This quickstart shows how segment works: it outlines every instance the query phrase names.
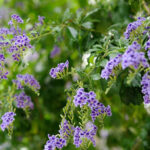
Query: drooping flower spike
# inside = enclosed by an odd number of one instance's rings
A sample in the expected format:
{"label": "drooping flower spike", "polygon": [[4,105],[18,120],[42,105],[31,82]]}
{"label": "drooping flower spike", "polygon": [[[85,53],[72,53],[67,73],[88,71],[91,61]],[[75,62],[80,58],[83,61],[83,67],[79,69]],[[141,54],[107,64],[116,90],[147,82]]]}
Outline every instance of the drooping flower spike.
{"label": "drooping flower spike", "polygon": [[127,39],[131,38],[130,37],[131,32],[135,30],[140,26],[142,25],[143,21],[147,20],[143,17],[139,17],[136,19],[138,20],[131,23],[128,25],[126,30],[124,34],[125,38]]}
{"label": "drooping flower spike", "polygon": [[74,100],[73,101],[76,107],[78,106],[82,107],[87,104],[91,110],[91,117],[93,122],[95,121],[96,117],[97,117],[101,114],[107,113],[106,114],[107,116],[111,116],[112,115],[111,111],[110,106],[105,107],[102,103],[98,102],[97,98],[96,100],[96,95],[93,91],[87,92],[85,92],[83,88],[79,88],[77,91],[77,93],[74,97]]}
{"label": "drooping flower spike", "polygon": [[17,74],[17,80],[13,80],[13,83],[16,84],[18,90],[19,89],[23,89],[25,85],[26,86],[27,86],[33,90],[33,91],[38,92],[38,91],[40,88],[40,84],[39,83],[32,75],[28,74],[23,75],[19,74],[18,76]]}
{"label": "drooping flower spike", "polygon": [[102,69],[101,76],[101,77],[107,80],[112,73],[114,68],[121,62],[122,56],[123,55],[119,54],[114,58],[110,59],[103,70]]}
{"label": "drooping flower spike", "polygon": [[18,108],[26,108],[33,109],[34,107],[34,105],[31,100],[31,97],[26,95],[24,92],[22,92],[18,95],[15,95],[15,99],[17,107]]}
{"label": "drooping flower spike", "polygon": [[13,112],[6,112],[1,118],[3,122],[2,121],[1,128],[3,132],[7,127],[8,129],[9,125],[11,125],[11,124],[14,120],[14,116],[17,115]]}
{"label": "drooping flower spike", "polygon": [[62,63],[58,64],[56,68],[51,68],[51,69],[49,73],[50,76],[55,79],[56,78],[59,76],[61,76],[65,70],[66,69],[68,69],[69,65],[69,61],[68,60],[64,63]]}

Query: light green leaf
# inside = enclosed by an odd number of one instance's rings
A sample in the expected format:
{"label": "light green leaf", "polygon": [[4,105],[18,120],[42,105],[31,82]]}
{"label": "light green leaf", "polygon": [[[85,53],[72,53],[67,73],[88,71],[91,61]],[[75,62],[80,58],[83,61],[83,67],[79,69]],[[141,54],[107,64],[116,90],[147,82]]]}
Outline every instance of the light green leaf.
{"label": "light green leaf", "polygon": [[101,78],[99,73],[91,75],[91,78],[94,80],[99,80]]}
{"label": "light green leaf", "polygon": [[82,26],[88,29],[91,29],[92,27],[92,23],[90,22],[86,22],[82,24]]}
{"label": "light green leaf", "polygon": [[78,33],[77,30],[72,27],[68,27],[69,30],[71,35],[72,35],[73,38],[76,38]]}

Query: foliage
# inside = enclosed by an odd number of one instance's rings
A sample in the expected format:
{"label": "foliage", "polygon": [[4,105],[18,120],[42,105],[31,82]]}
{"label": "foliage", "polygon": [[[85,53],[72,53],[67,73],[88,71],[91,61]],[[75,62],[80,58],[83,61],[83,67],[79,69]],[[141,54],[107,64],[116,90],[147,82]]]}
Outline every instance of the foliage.
{"label": "foliage", "polygon": [[[23,19],[24,23],[18,23],[12,17],[13,25],[18,31],[17,26],[21,29],[21,35],[25,32],[30,41],[23,47],[27,50],[19,52],[20,56],[18,61],[12,60],[14,58],[12,53],[8,53],[7,47],[0,49],[5,57],[6,62],[1,60],[1,70],[4,74],[8,71],[7,79],[1,79],[0,90],[0,116],[2,116],[7,112],[12,111],[16,114],[15,119],[5,132],[0,131],[0,149],[8,149],[12,150],[24,148],[42,150],[48,139],[46,134],[55,135],[61,139],[61,134],[58,134],[66,118],[70,127],[69,131],[71,132],[67,144],[63,149],[67,150],[82,149],[127,149],[145,150],[150,148],[149,137],[150,128],[149,113],[149,108],[148,104],[143,104],[143,96],[147,94],[148,88],[146,93],[141,92],[144,86],[142,82],[149,82],[149,76],[145,80],[143,76],[149,71],[149,66],[145,67],[142,60],[139,56],[135,57],[140,63],[137,68],[132,64],[125,68],[122,67],[122,62],[120,62],[112,68],[111,73],[107,80],[103,79],[102,72],[107,66],[111,59],[115,59],[118,54],[121,54],[121,59],[135,40],[141,47],[138,52],[144,53],[144,57],[149,65],[149,55],[148,51],[149,33],[150,19],[148,16],[150,13],[149,7],[150,5],[149,1],[139,0],[140,1],[127,0],[100,0],[89,1],[87,0],[61,0],[47,1],[34,0],[28,1],[24,0],[20,1],[16,0],[2,0],[0,3],[0,17],[1,21],[0,26],[10,28],[8,24],[12,14],[18,14]],[[93,123],[97,126],[98,131],[95,137],[96,141],[96,147],[89,140],[85,138],[79,148],[76,148],[73,141],[74,130],[72,130],[72,126],[76,127],[78,126],[84,131],[86,124],[92,121],[91,114],[92,110],[87,103],[76,107],[75,96],[79,88],[84,88],[85,95],[93,90],[97,101],[104,104],[105,112],[100,114]],[[23,90],[31,99],[34,105],[33,111],[30,105],[24,105],[28,107],[19,108],[15,99]],[[129,39],[125,39],[124,34],[129,23],[137,20],[137,17],[146,17],[137,28],[131,30]],[[7,34],[0,42],[9,42],[13,44],[12,40],[19,32],[15,36],[12,34]],[[56,78],[51,77],[50,69],[57,66]],[[107,110],[109,104],[111,107],[112,116],[107,118]],[[65,61],[69,60],[69,66],[57,65]],[[18,83],[22,85],[22,88],[18,88]],[[25,75],[18,78],[17,74]],[[31,84],[31,77],[35,84]],[[38,81],[41,88],[39,90]]]}

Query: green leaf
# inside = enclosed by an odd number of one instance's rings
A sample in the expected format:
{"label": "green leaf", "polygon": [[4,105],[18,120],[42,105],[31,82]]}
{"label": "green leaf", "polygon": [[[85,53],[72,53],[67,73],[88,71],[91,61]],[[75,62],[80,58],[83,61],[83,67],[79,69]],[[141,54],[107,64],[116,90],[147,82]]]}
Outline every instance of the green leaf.
{"label": "green leaf", "polygon": [[94,55],[92,55],[91,57],[90,55],[89,62],[89,63],[93,64],[94,62]]}
{"label": "green leaf", "polygon": [[141,74],[137,72],[133,73],[130,73],[127,78],[127,81],[126,81],[128,85],[130,85],[134,87],[140,87],[141,85]]}
{"label": "green leaf", "polygon": [[61,30],[62,29],[58,26],[54,27],[52,29],[53,32],[60,32]]}
{"label": "green leaf", "polygon": [[31,19],[29,17],[26,21],[27,24]]}
{"label": "green leaf", "polygon": [[68,27],[69,30],[71,35],[72,35],[73,38],[76,38],[78,34],[77,30],[72,27]]}
{"label": "green leaf", "polygon": [[61,20],[65,21],[69,19],[71,17],[72,13],[71,14],[70,9],[66,9],[65,13],[64,11],[63,19]]}
{"label": "green leaf", "polygon": [[105,67],[108,61],[109,60],[105,59],[101,61],[99,65],[99,66],[104,67]]}
{"label": "green leaf", "polygon": [[101,8],[97,8],[87,13],[84,19],[85,19],[90,16],[99,11],[100,9]]}
{"label": "green leaf", "polygon": [[83,27],[89,29],[93,28],[92,27],[92,23],[90,22],[86,22],[82,24]]}
{"label": "green leaf", "polygon": [[107,87],[105,91],[105,94],[109,94],[108,93],[111,89],[112,88],[115,86],[116,82],[116,78],[114,77],[115,78],[111,78],[108,83]]}
{"label": "green leaf", "polygon": [[141,88],[137,87],[130,87],[123,85],[120,89],[119,94],[122,102],[128,105],[131,103],[135,105],[139,105],[143,102],[143,98],[141,92]]}
{"label": "green leaf", "polygon": [[99,73],[91,75],[91,78],[94,80],[99,80],[101,78]]}

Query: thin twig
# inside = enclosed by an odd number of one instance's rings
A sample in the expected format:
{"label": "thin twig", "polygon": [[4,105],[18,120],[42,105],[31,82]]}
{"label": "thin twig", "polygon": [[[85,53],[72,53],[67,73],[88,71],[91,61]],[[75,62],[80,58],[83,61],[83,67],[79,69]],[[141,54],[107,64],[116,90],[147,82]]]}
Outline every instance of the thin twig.
{"label": "thin twig", "polygon": [[150,14],[150,9],[147,5],[145,1],[143,0],[142,2],[143,6],[147,12],[148,14],[149,16]]}

